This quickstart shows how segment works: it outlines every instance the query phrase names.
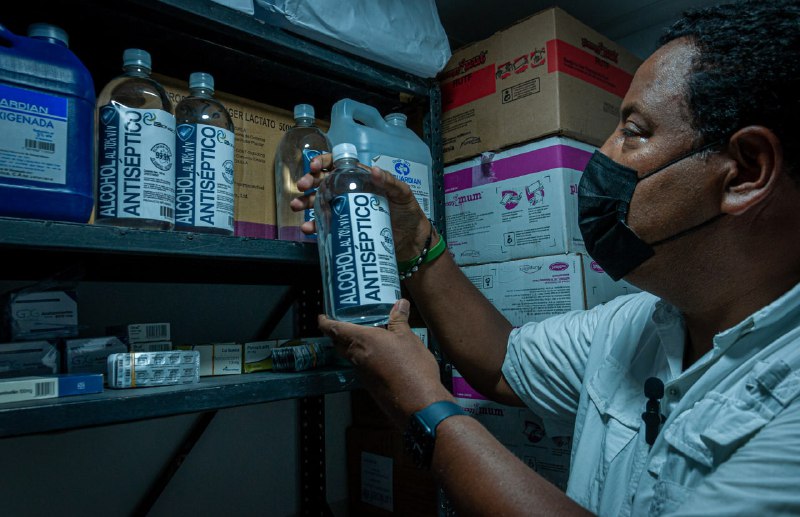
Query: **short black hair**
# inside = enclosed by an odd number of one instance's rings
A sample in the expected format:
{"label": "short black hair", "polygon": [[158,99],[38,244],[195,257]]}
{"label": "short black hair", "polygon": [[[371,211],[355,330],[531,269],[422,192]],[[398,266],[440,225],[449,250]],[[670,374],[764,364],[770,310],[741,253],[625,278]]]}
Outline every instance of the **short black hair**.
{"label": "short black hair", "polygon": [[687,99],[693,126],[703,143],[728,138],[739,129],[750,125],[760,125],[771,129],[781,141],[786,164],[793,175],[798,179],[798,126],[800,119],[800,0],[750,0],[704,8],[687,12],[659,39],[662,45],[679,38],[687,38],[698,48],[688,80]]}

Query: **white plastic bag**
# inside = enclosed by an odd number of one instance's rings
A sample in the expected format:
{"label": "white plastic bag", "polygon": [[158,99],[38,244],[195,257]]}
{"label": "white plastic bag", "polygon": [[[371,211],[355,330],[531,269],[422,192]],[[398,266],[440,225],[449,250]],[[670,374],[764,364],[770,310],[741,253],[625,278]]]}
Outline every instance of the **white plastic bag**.
{"label": "white plastic bag", "polygon": [[254,15],[254,7],[253,0],[211,0],[217,3],[242,12],[249,15]]}
{"label": "white plastic bag", "polygon": [[433,77],[443,69],[451,56],[451,52],[446,34],[441,24],[434,0],[406,0],[402,1],[384,0],[256,0],[257,5],[256,16],[269,23],[339,49],[385,65],[423,77]]}

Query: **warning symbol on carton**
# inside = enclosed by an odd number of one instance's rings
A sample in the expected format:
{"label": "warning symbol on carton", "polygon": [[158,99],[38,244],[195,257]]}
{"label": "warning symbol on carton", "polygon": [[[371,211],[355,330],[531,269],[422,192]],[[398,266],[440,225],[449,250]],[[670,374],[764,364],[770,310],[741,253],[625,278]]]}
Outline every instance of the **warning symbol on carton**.
{"label": "warning symbol on carton", "polygon": [[503,238],[505,245],[510,246],[514,246],[515,244],[515,233],[513,232],[509,232],[504,234]]}
{"label": "warning symbol on carton", "polygon": [[483,285],[484,289],[491,289],[493,286],[493,277],[488,275],[483,277]]}

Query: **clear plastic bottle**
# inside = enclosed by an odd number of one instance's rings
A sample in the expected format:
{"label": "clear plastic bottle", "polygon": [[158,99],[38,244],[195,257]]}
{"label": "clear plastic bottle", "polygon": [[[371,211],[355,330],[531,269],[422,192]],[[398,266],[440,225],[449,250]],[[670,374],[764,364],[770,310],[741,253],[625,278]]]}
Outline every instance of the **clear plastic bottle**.
{"label": "clear plastic bottle", "polygon": [[209,73],[197,72],[190,75],[189,86],[190,94],[179,102],[175,107],[176,125],[176,150],[177,156],[175,190],[175,229],[230,235],[234,232],[234,125],[228,112],[222,104],[214,98],[214,79]]}
{"label": "clear plastic bottle", "polygon": [[369,173],[357,165],[358,157],[355,146],[345,143],[334,146],[333,153],[335,170],[322,181],[315,199],[316,220],[326,314],[333,319],[366,325],[381,325],[388,322],[390,311],[401,293],[387,198],[383,189],[373,183]]}
{"label": "clear plastic bottle", "polygon": [[315,124],[315,112],[313,106],[306,104],[299,104],[294,107],[294,116],[296,125],[289,129],[280,142],[276,152],[275,161],[276,202],[277,210],[278,240],[311,241],[316,240],[316,236],[303,234],[299,227],[304,221],[314,220],[314,209],[308,209],[301,213],[292,211],[289,205],[291,200],[303,194],[296,188],[296,182],[309,171],[310,163],[315,156],[330,152],[330,145],[326,136]]}
{"label": "clear plastic bottle", "polygon": [[138,49],[126,49],[123,55],[123,74],[106,84],[97,99],[97,158],[95,223],[102,224],[167,230],[174,228],[175,180],[175,119],[170,101],[163,87],[150,76],[152,62],[148,52]]}

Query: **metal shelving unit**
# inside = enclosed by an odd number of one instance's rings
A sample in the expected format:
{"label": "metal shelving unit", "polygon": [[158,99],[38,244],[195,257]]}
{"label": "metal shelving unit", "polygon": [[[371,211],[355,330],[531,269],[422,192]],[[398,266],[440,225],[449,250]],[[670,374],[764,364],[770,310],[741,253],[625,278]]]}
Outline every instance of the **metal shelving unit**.
{"label": "metal shelving unit", "polygon": [[332,367],[301,373],[263,372],[241,375],[202,378],[199,384],[119,390],[107,390],[98,394],[0,404],[0,438],[128,422],[137,420],[191,413],[197,413],[239,406],[303,397],[312,397],[353,389],[355,381],[352,369]]}
{"label": "metal shelving unit", "polygon": [[[30,0],[24,6],[3,11],[2,23],[16,33],[23,33],[30,22],[55,22],[70,34],[70,47],[93,74],[97,90],[118,74],[121,51],[130,47],[147,48],[153,56],[154,71],[179,78],[201,69],[214,73],[219,90],[289,110],[297,103],[313,101],[318,114],[329,113],[332,104],[345,96],[373,105],[383,112],[402,111],[418,122],[434,157],[437,225],[443,229],[442,162],[440,123],[441,98],[437,83],[342,53],[271,26],[209,0],[72,0]],[[73,278],[98,281],[289,285],[287,294],[275,304],[263,327],[265,334],[292,308],[298,336],[312,335],[316,330],[316,315],[321,312],[317,249],[311,244],[178,232],[151,231],[66,223],[0,218],[0,254],[5,259],[4,280],[41,280],[69,271]],[[143,514],[155,500],[218,409],[293,398],[301,399],[300,420],[302,515],[330,515],[325,498],[324,435],[324,394],[352,390],[356,383],[350,368],[328,368],[294,374],[269,372],[226,377],[204,378],[196,385],[109,391],[102,394],[0,405],[0,438],[103,425],[189,413],[201,413],[204,417],[136,511]]]}

